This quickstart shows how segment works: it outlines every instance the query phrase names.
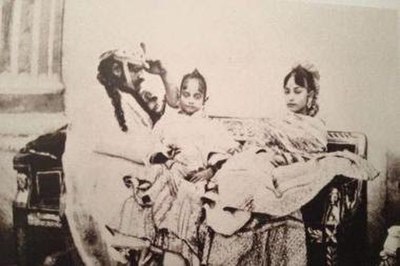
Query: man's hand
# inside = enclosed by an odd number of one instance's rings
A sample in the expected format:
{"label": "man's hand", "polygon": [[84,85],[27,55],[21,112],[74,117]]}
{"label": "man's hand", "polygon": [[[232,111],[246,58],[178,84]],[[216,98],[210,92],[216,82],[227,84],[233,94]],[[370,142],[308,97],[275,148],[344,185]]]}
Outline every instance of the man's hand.
{"label": "man's hand", "polygon": [[167,155],[169,159],[173,160],[177,154],[181,153],[181,149],[177,146],[174,144],[170,144],[168,145],[167,146],[168,150],[167,151]]}
{"label": "man's hand", "polygon": [[158,152],[153,154],[150,158],[150,163],[153,164],[165,164],[166,162],[171,160],[172,161],[174,160],[175,156],[181,152],[181,149],[175,145],[174,144],[170,144],[168,145],[167,146],[167,150],[164,152]]}
{"label": "man's hand", "polygon": [[145,61],[148,63],[149,67],[144,69],[151,74],[159,75],[161,76],[166,74],[166,70],[161,61],[159,60],[153,60],[149,59]]}

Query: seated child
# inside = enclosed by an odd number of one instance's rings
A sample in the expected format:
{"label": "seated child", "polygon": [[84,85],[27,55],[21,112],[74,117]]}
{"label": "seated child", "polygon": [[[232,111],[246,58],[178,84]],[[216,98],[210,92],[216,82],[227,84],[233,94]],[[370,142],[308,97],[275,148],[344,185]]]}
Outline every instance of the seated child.
{"label": "seated child", "polygon": [[[179,109],[169,109],[152,130],[160,139],[160,143],[155,145],[154,152],[149,155],[149,161],[153,166],[149,167],[147,175],[136,185],[131,186],[134,195],[129,200],[130,204],[124,204],[119,221],[116,226],[108,225],[111,231],[144,238],[136,229],[143,227],[142,231],[148,227],[140,224],[133,229],[131,220],[135,215],[135,223],[140,223],[136,217],[144,217],[143,223],[152,223],[156,229],[156,238],[153,237],[154,232],[147,234],[155,241],[155,245],[167,251],[164,256],[169,257],[172,253],[180,254],[187,263],[191,264],[198,260],[199,255],[197,233],[197,223],[200,217],[202,207],[200,198],[204,192],[204,185],[233,153],[241,147],[220,123],[211,120],[205,115],[203,109],[207,99],[207,87],[205,79],[196,69],[183,77],[180,88]],[[146,211],[141,211],[137,205],[144,206],[151,206],[151,214]],[[124,224],[131,224],[125,227]]]}
{"label": "seated child", "polygon": [[215,121],[211,121],[204,113],[204,106],[207,100],[207,86],[204,78],[197,69],[192,72],[185,75],[182,80],[180,90],[180,98],[178,110],[169,109],[168,111],[154,127],[154,131],[161,141],[161,146],[159,145],[155,148],[156,152],[150,158],[150,163],[167,163],[168,167],[172,164],[179,164],[184,178],[189,181],[196,182],[206,178],[210,178],[215,170],[220,166],[221,162],[225,160],[235,151],[239,150],[239,145],[221,124]]}

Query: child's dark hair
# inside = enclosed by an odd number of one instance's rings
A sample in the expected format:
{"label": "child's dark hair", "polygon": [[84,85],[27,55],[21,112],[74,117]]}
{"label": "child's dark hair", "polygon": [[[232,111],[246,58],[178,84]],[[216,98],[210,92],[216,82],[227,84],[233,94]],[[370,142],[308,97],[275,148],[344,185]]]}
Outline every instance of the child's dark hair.
{"label": "child's dark hair", "polygon": [[284,78],[283,86],[286,87],[287,83],[292,75],[296,84],[307,89],[307,92],[313,92],[313,97],[311,101],[311,106],[307,108],[307,115],[311,116],[315,116],[319,110],[319,106],[316,101],[318,96],[319,90],[318,81],[319,77],[318,73],[309,70],[301,65],[298,65],[290,71]]}
{"label": "child's dark hair", "polygon": [[184,82],[189,79],[197,79],[199,82],[200,87],[200,91],[204,94],[204,99],[206,99],[207,91],[207,86],[206,81],[203,75],[196,69],[190,73],[184,75],[181,82],[180,88],[180,92],[182,91]]}

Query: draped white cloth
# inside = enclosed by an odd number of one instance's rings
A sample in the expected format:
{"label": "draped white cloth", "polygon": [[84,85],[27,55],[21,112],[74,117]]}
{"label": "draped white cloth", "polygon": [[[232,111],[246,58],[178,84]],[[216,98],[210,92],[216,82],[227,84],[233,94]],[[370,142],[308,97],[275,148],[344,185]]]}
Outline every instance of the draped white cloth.
{"label": "draped white cloth", "polygon": [[[212,180],[214,188],[207,192],[204,197],[214,202],[213,206],[207,208],[212,214],[213,219],[208,219],[208,224],[222,234],[232,234],[245,224],[246,220],[242,219],[236,223],[231,221],[232,228],[225,226],[221,226],[220,222],[225,223],[230,215],[232,220],[238,219],[230,214],[232,209],[248,212],[261,213],[281,217],[297,211],[318,194],[320,190],[330,182],[336,175],[340,175],[363,180],[373,180],[378,174],[377,170],[365,160],[358,156],[349,152],[326,153],[327,134],[321,121],[313,117],[291,114],[287,118],[277,121],[266,121],[258,126],[258,133],[253,135],[243,152],[235,155],[231,158],[227,162]],[[276,167],[277,157],[280,165]]]}
{"label": "draped white cloth", "polygon": [[[128,129],[127,133],[120,130],[110,101],[104,92],[103,102],[98,102],[98,106],[90,106],[97,109],[81,115],[85,118],[85,123],[73,120],[68,129],[65,152],[63,158],[63,164],[65,175],[66,192],[65,197],[65,210],[72,237],[82,259],[86,265],[112,265],[107,246],[110,235],[105,226],[118,212],[124,201],[131,196],[131,192],[125,186],[122,179],[125,175],[146,176],[146,168],[141,164],[155,141],[152,137],[151,129],[152,123],[149,116],[144,112],[130,95],[121,92],[121,100]],[[127,151],[117,154],[134,161],[107,156],[117,151]]]}

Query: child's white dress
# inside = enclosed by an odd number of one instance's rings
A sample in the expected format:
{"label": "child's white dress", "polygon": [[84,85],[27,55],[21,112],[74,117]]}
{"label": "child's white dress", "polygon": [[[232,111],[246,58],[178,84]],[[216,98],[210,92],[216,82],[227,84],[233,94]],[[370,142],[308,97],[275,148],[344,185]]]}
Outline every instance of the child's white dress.
{"label": "child's white dress", "polygon": [[[203,112],[198,112],[190,116],[169,108],[167,112],[155,126],[153,132],[162,141],[154,146],[148,157],[158,152],[167,153],[170,146],[179,147],[179,152],[173,159],[175,163],[171,166],[159,165],[150,166],[149,175],[141,177],[152,185],[145,191],[135,191],[136,196],[129,199],[131,201],[135,199],[145,205],[150,205],[152,209],[152,220],[157,232],[156,245],[165,250],[180,254],[191,264],[196,260],[199,254],[199,243],[197,232],[202,206],[200,198],[204,193],[204,187],[206,180],[194,183],[185,179],[191,172],[206,168],[210,160],[216,161],[230,157],[228,151],[238,148],[239,144],[221,124],[208,118]],[[125,209],[121,214],[120,226],[117,230],[128,235],[135,235],[140,234],[129,221],[133,211],[125,205]],[[130,225],[125,227],[123,221]],[[143,221],[144,224],[149,224],[149,221]],[[139,228],[144,227],[140,224]]]}

